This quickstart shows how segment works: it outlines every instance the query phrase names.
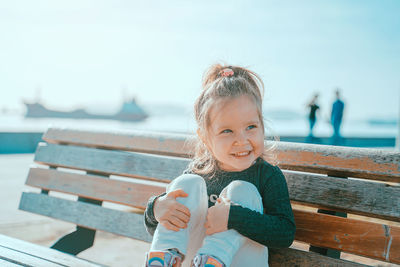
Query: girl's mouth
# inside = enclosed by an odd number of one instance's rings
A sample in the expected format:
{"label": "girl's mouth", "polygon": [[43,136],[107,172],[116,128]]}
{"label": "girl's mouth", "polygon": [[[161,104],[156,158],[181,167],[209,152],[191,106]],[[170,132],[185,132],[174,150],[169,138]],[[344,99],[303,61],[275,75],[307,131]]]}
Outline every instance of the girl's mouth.
{"label": "girl's mouth", "polygon": [[252,152],[250,151],[243,151],[241,152],[237,152],[232,154],[233,156],[238,157],[243,157],[247,156]]}

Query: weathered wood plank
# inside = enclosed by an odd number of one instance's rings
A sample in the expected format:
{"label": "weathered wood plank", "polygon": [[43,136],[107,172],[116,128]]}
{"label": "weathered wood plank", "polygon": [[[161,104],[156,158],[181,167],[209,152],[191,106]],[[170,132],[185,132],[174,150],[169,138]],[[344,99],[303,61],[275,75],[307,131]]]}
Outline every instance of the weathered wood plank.
{"label": "weathered wood plank", "polygon": [[286,142],[279,142],[277,145],[277,156],[279,160],[279,166],[284,169],[314,172],[342,177],[354,177],[393,182],[400,183],[400,152],[365,148],[340,147],[323,145],[292,143]]}
{"label": "weathered wood plank", "polygon": [[396,221],[400,221],[400,186],[391,186],[381,183],[358,180],[345,179],[309,174],[284,171],[287,182],[291,200],[320,208],[373,217]]}
{"label": "weathered wood plank", "polygon": [[[371,182],[355,180],[345,180],[336,178],[311,175],[302,173],[284,172],[287,180],[291,200],[316,207],[373,217],[396,221],[400,221],[400,187],[393,187]],[[145,184],[136,181],[128,182],[109,179],[104,179],[98,176],[68,173],[60,171],[47,169],[33,168],[29,172],[26,184],[32,186],[52,191],[56,191],[68,193],[90,198],[118,203],[141,208],[144,208],[149,197],[153,195],[159,194],[165,191],[165,186],[161,186]]]}
{"label": "weathered wood plank", "polygon": [[17,263],[20,266],[26,266],[30,267],[37,266],[42,266],[61,267],[65,266],[67,265],[62,265],[55,262],[52,262],[45,259],[47,258],[40,258],[18,251],[0,246],[0,259],[4,259],[8,261],[13,263]]}
{"label": "weathered wood plank", "polygon": [[23,265],[26,266],[80,266],[85,267],[104,266],[90,261],[69,255],[56,250],[41,246],[21,240],[6,236],[0,234],[0,259],[4,259],[9,262],[13,262],[19,266]]}
{"label": "weathered wood plank", "polygon": [[189,163],[189,159],[184,159],[162,156],[122,151],[112,151],[92,148],[71,146],[67,146],[41,143],[37,149],[34,160],[39,163],[59,167],[73,168],[93,172],[98,172],[110,175],[121,175],[130,177],[157,178],[155,179],[170,181],[183,173]]}
{"label": "weathered wood plank", "polygon": [[[400,182],[400,153],[395,151],[363,148],[341,147],[323,145],[305,144],[285,142],[268,142],[266,143],[275,145],[278,159],[282,168],[301,171],[307,171],[346,177],[349,176],[395,182]],[[186,141],[193,138],[193,135],[162,133],[135,131],[116,132],[112,133],[108,132],[85,131],[51,128],[44,134],[43,139],[50,143],[60,143],[116,149],[177,156],[184,157],[189,157],[191,152],[190,144]]]}
{"label": "weathered wood plank", "polygon": [[356,267],[367,266],[360,264],[351,262],[343,260],[330,258],[313,252],[309,252],[301,251],[289,248],[283,249],[276,249],[270,248],[269,263],[269,267],[333,267]]}
{"label": "weathered wood plank", "polygon": [[21,264],[14,263],[15,261],[10,260],[12,259],[6,259],[1,256],[0,257],[0,266],[5,267],[21,267]]}
{"label": "weathered wood plank", "polygon": [[121,211],[111,209],[100,206],[87,203],[62,199],[42,194],[30,193],[24,192],[21,197],[19,209],[58,219],[69,222],[92,229],[96,229],[149,242],[151,241],[151,237],[145,230],[143,222],[143,215]]}
{"label": "weathered wood plank", "polygon": [[96,147],[109,149],[133,151],[174,156],[189,156],[190,145],[185,142],[192,137],[191,135],[172,133],[162,133],[136,130],[124,131],[109,131],[105,132],[97,131],[88,131],[73,129],[49,128],[44,134],[42,139],[49,143],[53,143],[70,144],[80,146]]}
{"label": "weathered wood plank", "polygon": [[73,194],[93,199],[107,201],[131,206],[139,208],[145,208],[147,204],[147,201],[151,196],[160,194],[165,191],[166,184],[164,185],[152,185],[140,183],[135,181],[129,182],[110,179],[105,179],[100,176],[68,173],[51,169],[31,168],[29,172],[26,184],[32,186],[49,190]]}
{"label": "weathered wood plank", "polygon": [[316,246],[334,249],[389,262],[400,264],[400,227],[390,226],[369,222],[316,213],[306,212],[307,211],[294,210],[296,225],[296,240],[308,243]]}

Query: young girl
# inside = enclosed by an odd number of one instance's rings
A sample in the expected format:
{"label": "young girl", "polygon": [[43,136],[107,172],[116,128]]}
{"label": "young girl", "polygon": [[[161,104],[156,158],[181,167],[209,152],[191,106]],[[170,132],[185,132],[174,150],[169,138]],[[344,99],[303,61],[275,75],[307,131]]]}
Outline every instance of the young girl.
{"label": "young girl", "polygon": [[268,266],[268,247],[282,248],[290,246],[294,238],[295,230],[295,223],[290,203],[286,181],[280,169],[264,160],[270,156],[264,147],[264,128],[262,112],[262,101],[263,83],[259,76],[250,70],[236,66],[224,66],[217,64],[208,69],[203,78],[203,90],[195,103],[195,116],[198,127],[197,134],[198,138],[193,160],[185,173],[172,181],[164,194],[150,198],[145,214],[145,224],[148,232],[154,236],[150,251],[146,255],[145,267],[166,266],[176,267],[181,266],[207,267],[250,266]]}

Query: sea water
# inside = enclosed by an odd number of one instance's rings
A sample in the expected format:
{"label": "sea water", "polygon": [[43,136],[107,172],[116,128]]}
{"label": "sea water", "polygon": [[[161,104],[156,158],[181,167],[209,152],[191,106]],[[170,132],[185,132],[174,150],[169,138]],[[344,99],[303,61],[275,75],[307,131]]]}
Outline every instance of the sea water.
{"label": "sea water", "polygon": [[[0,132],[43,132],[50,127],[56,127],[107,131],[118,130],[138,130],[167,132],[184,133],[194,133],[196,129],[196,125],[193,116],[190,112],[181,112],[183,113],[163,114],[151,114],[146,120],[138,122],[126,122],[110,120],[76,119],[42,118],[26,118],[22,115],[0,114]],[[344,120],[342,126],[342,135],[345,137],[396,137],[398,133],[398,126],[395,124],[372,124],[365,120]],[[308,121],[305,116],[304,118],[288,119],[266,119],[266,131],[267,135],[278,136],[306,136],[308,133]],[[328,121],[318,120],[313,131],[315,136],[327,137],[332,135],[332,128]]]}

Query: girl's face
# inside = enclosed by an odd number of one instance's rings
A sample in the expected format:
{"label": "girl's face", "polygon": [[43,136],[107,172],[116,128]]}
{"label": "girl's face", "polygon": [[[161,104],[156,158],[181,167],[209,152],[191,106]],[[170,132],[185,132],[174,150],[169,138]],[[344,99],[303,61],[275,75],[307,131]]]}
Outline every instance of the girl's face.
{"label": "girl's face", "polygon": [[210,125],[208,131],[207,137],[204,141],[210,151],[214,156],[218,162],[220,168],[226,171],[241,171],[246,169],[251,166],[258,157],[260,157],[264,149],[264,132],[263,125],[260,120],[256,105],[250,96],[244,95],[238,97],[221,101],[210,111]]}

